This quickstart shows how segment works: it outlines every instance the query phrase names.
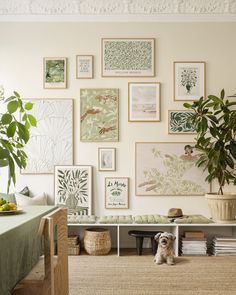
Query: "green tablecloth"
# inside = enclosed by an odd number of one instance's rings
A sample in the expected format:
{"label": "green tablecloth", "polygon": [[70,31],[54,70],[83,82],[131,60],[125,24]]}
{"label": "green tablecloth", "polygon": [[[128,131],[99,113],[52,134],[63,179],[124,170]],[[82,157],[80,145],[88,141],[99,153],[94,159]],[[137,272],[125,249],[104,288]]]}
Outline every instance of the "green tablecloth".
{"label": "green tablecloth", "polygon": [[41,241],[38,235],[38,230],[41,217],[47,214],[55,209],[55,206],[29,206],[24,208],[24,212],[20,214],[8,215],[0,215],[0,295],[10,295],[12,290],[18,281],[22,279],[33,267],[37,262],[39,258],[41,250]]}

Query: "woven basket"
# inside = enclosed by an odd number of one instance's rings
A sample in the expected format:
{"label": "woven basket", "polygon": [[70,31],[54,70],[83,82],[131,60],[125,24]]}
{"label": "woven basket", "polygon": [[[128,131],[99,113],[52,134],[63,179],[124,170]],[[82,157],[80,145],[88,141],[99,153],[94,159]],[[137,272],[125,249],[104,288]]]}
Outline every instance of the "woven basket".
{"label": "woven basket", "polygon": [[79,255],[80,253],[80,244],[73,246],[68,246],[68,255]]}
{"label": "woven basket", "polygon": [[111,239],[110,232],[108,229],[100,228],[89,228],[91,229],[86,229],[84,235],[84,247],[86,251],[88,254],[97,256],[98,255],[105,255],[109,253],[111,249]]}
{"label": "woven basket", "polygon": [[79,236],[75,235],[71,236],[69,236],[68,239],[68,248],[70,246],[74,246],[79,244]]}

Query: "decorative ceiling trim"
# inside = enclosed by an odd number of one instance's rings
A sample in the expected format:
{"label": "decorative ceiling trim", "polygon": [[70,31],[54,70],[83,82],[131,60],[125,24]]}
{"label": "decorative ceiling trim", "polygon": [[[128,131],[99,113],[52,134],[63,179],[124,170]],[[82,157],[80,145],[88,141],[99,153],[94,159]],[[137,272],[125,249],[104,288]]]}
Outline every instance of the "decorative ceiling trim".
{"label": "decorative ceiling trim", "polygon": [[214,21],[236,21],[236,0],[0,0],[0,20],[11,20],[9,21],[20,20],[24,21],[31,20],[44,20],[85,21],[163,21],[167,20],[180,21],[207,21],[205,20]]}

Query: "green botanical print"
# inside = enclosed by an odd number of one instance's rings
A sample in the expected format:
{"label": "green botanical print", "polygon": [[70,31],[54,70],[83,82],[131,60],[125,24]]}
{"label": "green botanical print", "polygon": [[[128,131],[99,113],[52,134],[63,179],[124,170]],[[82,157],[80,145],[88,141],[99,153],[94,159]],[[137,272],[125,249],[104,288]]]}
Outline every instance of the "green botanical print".
{"label": "green botanical print", "polygon": [[185,179],[185,176],[194,166],[196,170],[195,164],[198,158],[198,156],[185,155],[179,156],[175,154],[167,154],[154,147],[152,149],[152,156],[154,163],[157,159],[161,161],[165,169],[154,168],[150,168],[144,169],[143,174],[145,181],[138,184],[138,188],[144,187],[146,192],[153,192],[157,195],[200,195],[205,193],[204,187],[197,183],[198,179]]}
{"label": "green botanical print", "polygon": [[88,171],[82,169],[72,170],[66,169],[64,170],[58,170],[58,185],[57,194],[60,206],[61,204],[68,208],[69,213],[79,213],[79,215],[88,215],[88,208],[89,210],[88,203]]}
{"label": "green botanical print", "polygon": [[193,112],[187,112],[171,111],[169,115],[170,116],[169,121],[169,129],[170,133],[192,133],[196,132],[193,126],[190,121],[192,116],[193,116]]}
{"label": "green botanical print", "polygon": [[181,74],[181,78],[180,83],[181,81],[181,86],[185,87],[186,89],[187,94],[191,94],[191,89],[196,86],[198,79],[198,69],[194,67],[192,68],[183,68]]}
{"label": "green botanical print", "polygon": [[128,40],[120,41],[105,41],[104,46],[104,69],[109,71],[110,70],[152,70],[152,42],[145,40]]}
{"label": "green botanical print", "polygon": [[81,141],[118,141],[118,89],[81,89],[80,97],[81,107],[81,114],[80,118],[81,124]]}
{"label": "green botanical print", "polygon": [[46,63],[46,82],[49,83],[64,82],[65,65],[65,61],[63,60],[47,60]]}

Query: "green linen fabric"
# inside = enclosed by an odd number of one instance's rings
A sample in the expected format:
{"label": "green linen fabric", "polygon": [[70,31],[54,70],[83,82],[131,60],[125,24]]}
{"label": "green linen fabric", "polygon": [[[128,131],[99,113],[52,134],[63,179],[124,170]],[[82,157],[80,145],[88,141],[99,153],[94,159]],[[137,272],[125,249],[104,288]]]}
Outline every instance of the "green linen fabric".
{"label": "green linen fabric", "polygon": [[98,219],[98,223],[103,224],[132,224],[133,222],[132,215],[111,215],[107,216],[103,216]]}
{"label": "green linen fabric", "polygon": [[134,223],[139,224],[166,224],[170,223],[169,219],[165,216],[155,214],[157,215],[138,215],[133,217],[133,219]]}
{"label": "green linen fabric", "polygon": [[202,215],[191,215],[185,216],[184,214],[183,218],[179,218],[175,219],[174,223],[175,222],[177,224],[205,224],[214,223],[213,221],[209,219]]}
{"label": "green linen fabric", "polygon": [[11,295],[11,291],[19,280],[23,279],[30,271],[37,262],[41,253],[41,240],[37,233],[38,233],[39,224],[42,217],[55,209],[55,206],[27,206],[22,213],[11,215],[0,215],[0,276],[1,280],[0,287],[0,295]]}
{"label": "green linen fabric", "polygon": [[81,215],[68,215],[68,221],[69,225],[70,223],[87,224],[92,224],[96,223],[96,216],[94,215],[87,216],[85,215],[79,216]]}
{"label": "green linen fabric", "polygon": [[0,194],[0,200],[2,198],[6,200],[8,202],[12,202],[16,204],[16,201],[14,193],[9,194],[1,193]]}

